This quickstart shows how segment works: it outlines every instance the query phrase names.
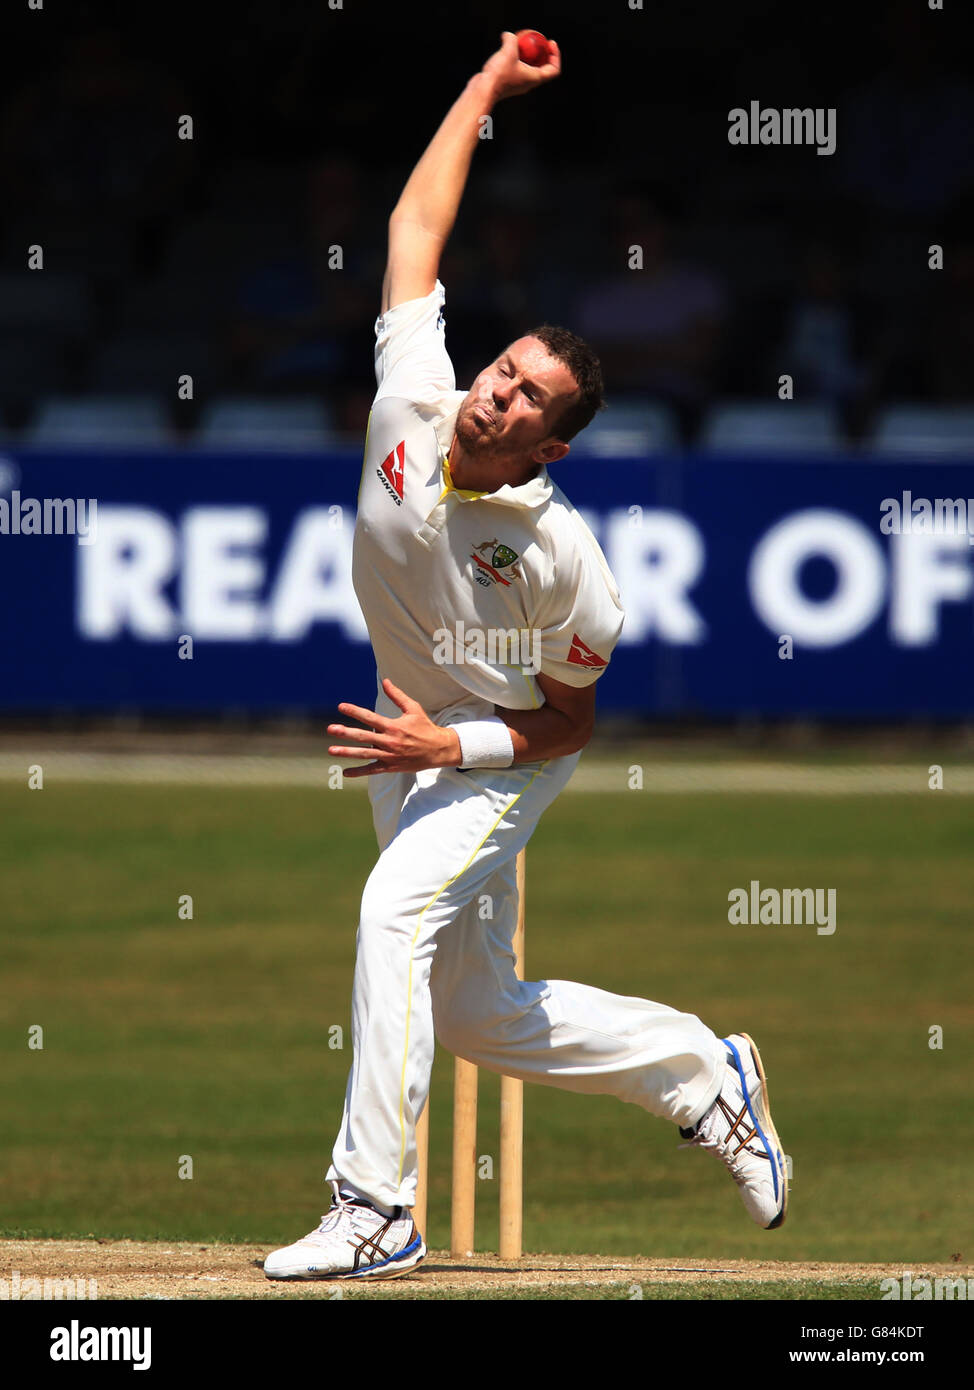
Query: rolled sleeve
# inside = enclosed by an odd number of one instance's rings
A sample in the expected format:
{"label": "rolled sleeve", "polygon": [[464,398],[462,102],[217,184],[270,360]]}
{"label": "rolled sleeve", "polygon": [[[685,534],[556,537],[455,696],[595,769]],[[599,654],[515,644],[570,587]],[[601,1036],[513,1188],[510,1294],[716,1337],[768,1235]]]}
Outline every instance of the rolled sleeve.
{"label": "rolled sleeve", "polygon": [[622,630],[623,614],[617,610],[608,610],[597,620],[573,613],[561,623],[542,630],[540,644],[540,666],[542,674],[569,686],[580,688],[593,684],[605,670]]}

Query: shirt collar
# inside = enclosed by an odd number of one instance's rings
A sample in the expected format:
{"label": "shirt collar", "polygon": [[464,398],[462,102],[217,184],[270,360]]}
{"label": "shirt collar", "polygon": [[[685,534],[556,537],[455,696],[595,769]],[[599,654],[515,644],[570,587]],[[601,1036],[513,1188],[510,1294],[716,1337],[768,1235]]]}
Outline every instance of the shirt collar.
{"label": "shirt collar", "polygon": [[456,401],[449,408],[448,413],[440,417],[434,426],[441,452],[442,475],[445,492],[455,492],[462,501],[486,498],[493,502],[520,508],[536,509],[547,503],[552,498],[553,486],[545,466],[532,478],[517,487],[506,484],[493,492],[481,492],[456,488],[451,479],[447,458],[455,433],[455,421],[460,406],[467,393],[455,393]]}
{"label": "shirt collar", "polygon": [[445,492],[455,492],[461,500],[471,500],[481,498],[489,495],[487,492],[457,488],[453,482],[448,460],[444,454],[441,465],[442,478]]}

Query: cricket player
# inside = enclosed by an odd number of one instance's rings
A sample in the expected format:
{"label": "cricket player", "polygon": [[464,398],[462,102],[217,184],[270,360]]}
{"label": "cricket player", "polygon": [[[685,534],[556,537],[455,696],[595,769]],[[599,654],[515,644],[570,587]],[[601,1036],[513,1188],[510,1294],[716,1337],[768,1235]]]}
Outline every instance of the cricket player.
{"label": "cricket player", "polygon": [[265,1275],[276,1279],[390,1278],[417,1267],[427,1248],[411,1217],[417,1182],[416,1122],[427,1100],[435,1037],[452,1053],[495,1072],[572,1091],[615,1095],[679,1126],[684,1139],[711,1151],[726,1164],[753,1219],[766,1228],[781,1226],[787,1209],[784,1158],[771,1118],[761,1058],[746,1033],[720,1039],[699,1018],[653,1002],[561,980],[518,981],[512,944],[517,915],[515,860],[543,813],[567,783],[593,730],[596,684],[621,633],[623,614],[616,584],[593,534],[549,475],[602,403],[601,367],[589,347],[568,330],[544,325],[506,346],[465,392],[458,391],[445,343],[445,289],[438,277],[441,255],[454,223],[483,118],[504,98],[532,91],[560,74],[558,45],[540,69],[520,62],[515,34],[504,32],[500,49],[468,83],[415,168],[389,220],[389,247],[375,347],[377,389],[367,430],[353,557],[354,582],[376,657],[378,687],[375,711],[343,703],[338,710],[366,727],[330,726],[333,755],[364,761],[345,775],[367,777],[380,854],[362,898],[352,1002],[353,1057],[340,1129],[327,1174],[334,1202],[316,1231],[264,1259]]}

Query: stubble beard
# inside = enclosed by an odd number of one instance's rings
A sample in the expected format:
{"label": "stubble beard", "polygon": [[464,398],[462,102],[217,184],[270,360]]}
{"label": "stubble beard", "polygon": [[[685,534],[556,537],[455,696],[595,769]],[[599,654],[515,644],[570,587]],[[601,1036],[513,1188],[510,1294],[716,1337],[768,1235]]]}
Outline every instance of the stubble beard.
{"label": "stubble beard", "polygon": [[479,422],[475,417],[474,412],[477,406],[477,402],[472,402],[459,412],[456,424],[456,432],[464,449],[469,453],[476,453],[481,457],[488,456],[494,445],[493,432],[492,427]]}
{"label": "stubble beard", "polygon": [[[493,491],[505,482],[516,485],[508,475],[511,471],[511,463],[517,456],[496,439],[493,427],[478,422],[473,414],[478,402],[473,401],[461,407],[455,425],[455,434],[464,452],[467,461],[479,469],[488,468],[491,480],[488,486]],[[482,477],[476,487],[485,486]],[[518,477],[517,482],[524,482],[524,477]],[[526,476],[533,476],[535,469]]]}
{"label": "stubble beard", "polygon": [[465,456],[464,462],[473,465],[479,469],[492,463],[497,455],[497,445],[490,428],[478,422],[474,416],[474,406],[472,403],[467,409],[463,409],[459,412],[455,426],[455,434]]}

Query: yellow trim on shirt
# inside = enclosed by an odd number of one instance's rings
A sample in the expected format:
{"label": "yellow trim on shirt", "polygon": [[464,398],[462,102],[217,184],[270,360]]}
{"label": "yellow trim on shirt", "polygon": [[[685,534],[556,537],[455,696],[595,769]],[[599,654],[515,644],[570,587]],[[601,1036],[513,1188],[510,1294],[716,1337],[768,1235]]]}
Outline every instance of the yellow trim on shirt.
{"label": "yellow trim on shirt", "polygon": [[364,471],[368,455],[368,449],[369,437],[372,420],[372,409],[370,409],[367,424],[366,436],[363,451],[363,458],[357,497],[357,506],[361,506],[361,494],[364,481]]}
{"label": "yellow trim on shirt", "polygon": [[442,472],[444,483],[444,490],[440,498],[440,502],[449,492],[455,492],[460,497],[467,500],[473,500],[488,495],[487,491],[466,490],[457,488],[453,482],[448,461],[444,456],[442,463]]}
{"label": "yellow trim on shirt", "polygon": [[537,687],[535,681],[521,667],[521,674],[528,689],[529,695],[532,701],[532,708],[536,710],[542,708],[537,699]]}

